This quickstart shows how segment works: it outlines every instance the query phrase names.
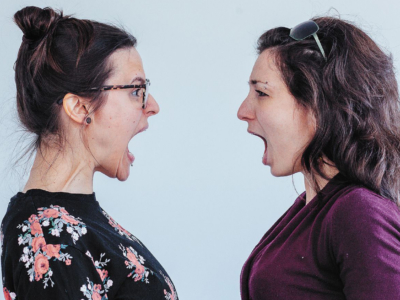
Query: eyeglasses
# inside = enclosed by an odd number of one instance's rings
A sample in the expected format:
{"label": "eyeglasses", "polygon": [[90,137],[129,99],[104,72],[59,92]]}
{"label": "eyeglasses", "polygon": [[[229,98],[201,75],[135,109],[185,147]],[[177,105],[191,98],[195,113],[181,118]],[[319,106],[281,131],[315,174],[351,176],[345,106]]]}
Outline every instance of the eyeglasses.
{"label": "eyeglasses", "polygon": [[[137,93],[136,96],[142,98],[142,109],[145,109],[147,106],[148,96],[149,92],[150,80],[146,78],[145,83],[146,84],[138,85],[109,85],[96,88],[91,88],[88,90],[93,91],[106,91],[110,90],[127,89],[136,89]],[[61,99],[57,101],[58,105],[62,103],[63,99]]]}
{"label": "eyeglasses", "polygon": [[289,36],[295,40],[300,41],[298,40],[303,40],[307,38],[312,35],[317,43],[318,46],[326,62],[327,59],[324,50],[316,33],[318,32],[319,28],[318,24],[311,20],[309,20],[299,24],[291,29],[290,32]]}

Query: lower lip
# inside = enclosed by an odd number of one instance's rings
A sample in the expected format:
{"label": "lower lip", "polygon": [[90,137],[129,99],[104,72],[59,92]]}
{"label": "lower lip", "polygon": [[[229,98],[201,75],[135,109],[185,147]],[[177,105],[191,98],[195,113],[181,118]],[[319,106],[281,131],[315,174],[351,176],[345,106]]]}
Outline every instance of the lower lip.
{"label": "lower lip", "polygon": [[130,154],[128,147],[127,149],[127,156],[130,162],[131,165],[134,161],[135,159],[135,158],[131,152]]}

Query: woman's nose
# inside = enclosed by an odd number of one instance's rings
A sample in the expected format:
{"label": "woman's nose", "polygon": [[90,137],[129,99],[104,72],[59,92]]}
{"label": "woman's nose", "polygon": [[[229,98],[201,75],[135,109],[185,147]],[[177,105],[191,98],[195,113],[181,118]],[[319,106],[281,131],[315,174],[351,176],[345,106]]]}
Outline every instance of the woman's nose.
{"label": "woman's nose", "polygon": [[149,116],[155,115],[158,114],[160,109],[158,104],[151,94],[148,95],[147,105],[145,109],[145,114]]}
{"label": "woman's nose", "polygon": [[238,118],[243,121],[247,121],[251,119],[252,119],[251,107],[250,106],[248,98],[246,98],[242,103],[239,108],[237,115]]}

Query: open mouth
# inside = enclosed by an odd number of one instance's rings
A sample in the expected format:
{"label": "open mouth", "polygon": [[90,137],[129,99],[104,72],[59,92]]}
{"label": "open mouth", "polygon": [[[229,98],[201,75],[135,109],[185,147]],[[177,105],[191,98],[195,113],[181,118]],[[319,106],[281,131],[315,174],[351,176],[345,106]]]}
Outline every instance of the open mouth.
{"label": "open mouth", "polygon": [[267,163],[267,148],[268,148],[266,139],[263,137],[262,136],[250,131],[248,131],[249,133],[258,137],[261,138],[264,142],[265,149],[263,154],[262,161],[265,166]]}
{"label": "open mouth", "polygon": [[[130,162],[131,165],[133,163],[135,159],[134,155],[130,152],[128,147],[127,145],[126,152],[127,156]],[[147,125],[144,127],[135,134],[131,139],[136,135],[148,129],[149,126]]]}

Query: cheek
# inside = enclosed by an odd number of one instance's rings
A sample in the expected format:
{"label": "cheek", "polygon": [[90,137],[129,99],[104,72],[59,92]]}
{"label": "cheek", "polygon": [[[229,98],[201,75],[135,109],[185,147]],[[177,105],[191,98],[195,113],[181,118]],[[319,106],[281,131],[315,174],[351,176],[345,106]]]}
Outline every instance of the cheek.
{"label": "cheek", "polygon": [[296,119],[297,134],[301,140],[303,147],[309,144],[309,143],[314,136],[316,131],[316,122],[314,117],[308,112],[303,110],[299,110]]}
{"label": "cheek", "polygon": [[280,155],[285,155],[294,156],[307,145],[312,138],[315,132],[314,126],[305,112],[296,110],[286,111],[288,110],[273,111],[271,110],[258,115],[258,119],[268,143],[271,149],[280,152]]}
{"label": "cheek", "polygon": [[144,116],[142,110],[136,110],[134,111],[128,115],[126,117],[125,121],[126,125],[131,132],[136,130],[139,125],[140,124],[143,117]]}
{"label": "cheek", "polygon": [[292,127],[291,120],[287,118],[287,114],[277,111],[268,110],[269,111],[259,114],[258,117],[259,122],[268,143],[279,144],[283,141],[290,138],[287,137],[290,132]]}
{"label": "cheek", "polygon": [[288,140],[288,146],[291,149],[290,154],[293,158],[295,160],[301,157],[305,149],[309,144],[315,133],[315,126],[312,121],[305,112],[296,112],[293,120],[290,132],[287,136],[291,140]]}

